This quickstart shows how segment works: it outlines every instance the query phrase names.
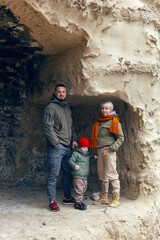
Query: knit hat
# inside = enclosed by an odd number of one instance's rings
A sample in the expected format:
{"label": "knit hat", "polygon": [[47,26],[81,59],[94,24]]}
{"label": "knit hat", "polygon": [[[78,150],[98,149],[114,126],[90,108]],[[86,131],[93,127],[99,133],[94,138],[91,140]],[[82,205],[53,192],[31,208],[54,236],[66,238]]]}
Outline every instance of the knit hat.
{"label": "knit hat", "polygon": [[78,146],[79,148],[84,147],[88,147],[88,149],[90,144],[88,139],[84,137],[82,137],[79,142]]}

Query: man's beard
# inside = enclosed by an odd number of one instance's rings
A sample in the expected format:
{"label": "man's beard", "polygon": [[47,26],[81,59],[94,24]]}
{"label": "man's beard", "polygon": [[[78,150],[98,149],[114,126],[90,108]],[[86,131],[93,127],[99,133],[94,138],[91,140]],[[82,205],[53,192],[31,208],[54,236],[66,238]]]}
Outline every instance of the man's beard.
{"label": "man's beard", "polygon": [[63,102],[65,99],[66,98],[62,99],[56,98],[58,97],[54,94],[53,94],[56,99],[61,102]]}
{"label": "man's beard", "polygon": [[56,98],[61,102],[62,102],[66,99],[60,99]]}

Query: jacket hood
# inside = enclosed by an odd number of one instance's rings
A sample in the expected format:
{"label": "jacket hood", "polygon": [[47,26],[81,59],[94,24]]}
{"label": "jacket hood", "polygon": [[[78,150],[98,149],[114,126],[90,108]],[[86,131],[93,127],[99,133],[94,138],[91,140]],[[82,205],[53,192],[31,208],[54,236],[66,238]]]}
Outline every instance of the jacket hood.
{"label": "jacket hood", "polygon": [[53,93],[50,103],[55,103],[60,105],[61,107],[65,107],[67,104],[66,100],[60,101],[58,100],[54,94]]}
{"label": "jacket hood", "polygon": [[84,156],[88,156],[89,154],[89,152],[85,153],[79,148],[77,148],[74,150],[80,153],[80,154]]}

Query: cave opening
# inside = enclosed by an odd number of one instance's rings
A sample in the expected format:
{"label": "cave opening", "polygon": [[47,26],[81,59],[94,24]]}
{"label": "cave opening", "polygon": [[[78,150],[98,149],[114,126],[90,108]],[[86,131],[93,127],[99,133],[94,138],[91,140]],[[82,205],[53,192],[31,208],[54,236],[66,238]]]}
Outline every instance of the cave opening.
{"label": "cave opening", "polygon": [[[23,111],[20,105],[14,108],[14,118],[19,119],[17,123],[10,125],[9,138],[9,143],[6,149],[6,158],[4,170],[5,176],[5,183],[13,186],[26,185],[45,186],[47,175],[47,161],[46,140],[42,131],[42,125],[43,111],[45,105],[37,104],[28,101],[23,106]],[[90,139],[92,127],[99,114],[99,104],[104,100],[111,100],[120,119],[125,138],[123,145],[120,148],[117,153],[117,169],[119,174],[121,185],[121,195],[131,199],[136,199],[139,195],[139,185],[138,176],[141,170],[140,165],[142,158],[141,154],[137,149],[137,144],[136,139],[139,129],[138,115],[129,104],[117,98],[113,98],[105,96],[96,96],[88,97],[70,96],[69,103],[72,109],[72,113],[75,130],[77,134],[78,140],[83,136],[84,136]],[[90,173],[88,179],[88,189],[92,191],[100,191],[100,183],[98,179],[96,164],[90,167]],[[61,188],[61,173],[57,183],[57,186]],[[90,149],[90,155],[96,154],[96,150]],[[89,102],[89,105],[85,104]]]}

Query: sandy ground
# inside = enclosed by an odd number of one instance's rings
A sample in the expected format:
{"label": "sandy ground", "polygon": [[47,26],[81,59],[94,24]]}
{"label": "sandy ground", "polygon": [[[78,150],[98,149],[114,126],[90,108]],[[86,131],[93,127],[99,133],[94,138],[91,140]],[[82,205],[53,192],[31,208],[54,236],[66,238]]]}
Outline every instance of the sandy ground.
{"label": "sandy ground", "polygon": [[[0,200],[0,240],[50,240],[61,239],[65,240],[98,239],[102,240],[105,239],[118,239],[116,240],[125,239],[132,239],[136,240],[145,239],[153,239],[157,240],[157,228],[159,227],[159,223],[155,221],[153,224],[148,222],[149,226],[147,226],[145,220],[147,214],[150,220],[150,213],[153,217],[154,210],[149,201],[142,199],[134,201],[121,198],[121,206],[116,210],[105,205],[101,206],[93,206],[90,198],[92,194],[91,192],[87,192],[86,196],[89,197],[84,201],[88,207],[86,211],[75,210],[72,205],[68,206],[62,204],[63,195],[62,191],[58,190],[57,202],[61,209],[60,212],[51,212],[48,208],[48,201],[46,197],[46,192],[44,188],[39,188],[19,187],[21,188],[1,189]],[[150,227],[152,228],[152,232],[150,233]]]}

